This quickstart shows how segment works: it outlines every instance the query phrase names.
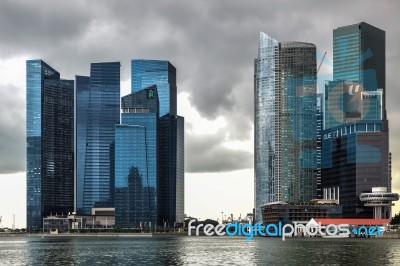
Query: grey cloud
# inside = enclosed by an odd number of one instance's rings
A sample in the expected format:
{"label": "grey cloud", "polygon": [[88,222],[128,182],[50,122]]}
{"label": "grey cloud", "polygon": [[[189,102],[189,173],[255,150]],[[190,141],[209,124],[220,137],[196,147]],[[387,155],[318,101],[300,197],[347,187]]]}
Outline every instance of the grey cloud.
{"label": "grey cloud", "polygon": [[[74,0],[55,3],[49,0],[33,1],[15,1],[7,0],[0,3],[0,58],[7,58],[20,55],[26,55],[43,59],[60,71],[64,78],[72,78],[77,74],[88,75],[90,62],[107,61],[121,61],[122,80],[128,79],[130,72],[130,59],[137,58],[169,59],[178,69],[178,90],[188,92],[190,101],[203,117],[210,119],[223,116],[227,122],[227,134],[231,140],[249,139],[252,133],[253,115],[253,60],[257,53],[259,31],[264,31],[280,41],[298,40],[315,43],[320,52],[328,51],[328,57],[332,55],[332,30],[337,27],[362,21],[366,21],[387,31],[387,78],[389,119],[392,112],[400,110],[396,101],[400,96],[397,87],[397,68],[400,60],[397,45],[400,41],[400,26],[398,22],[400,2],[394,1],[329,1],[310,0],[306,1],[256,0],[252,1],[232,0],[208,1],[169,0],[157,1],[86,1]],[[395,135],[400,135],[400,130]]]}
{"label": "grey cloud", "polygon": [[249,152],[241,150],[233,150],[221,145],[225,137],[225,133],[220,131],[217,134],[209,136],[201,135],[193,135],[186,133],[185,148],[186,157],[185,158],[185,172],[196,173],[221,172],[225,172],[244,169],[251,168],[253,163],[253,155]]}
{"label": "grey cloud", "polygon": [[0,85],[0,90],[2,94],[0,98],[0,174],[20,172],[25,170],[25,111],[24,113],[25,107],[23,97],[18,92],[18,88],[10,85]]}

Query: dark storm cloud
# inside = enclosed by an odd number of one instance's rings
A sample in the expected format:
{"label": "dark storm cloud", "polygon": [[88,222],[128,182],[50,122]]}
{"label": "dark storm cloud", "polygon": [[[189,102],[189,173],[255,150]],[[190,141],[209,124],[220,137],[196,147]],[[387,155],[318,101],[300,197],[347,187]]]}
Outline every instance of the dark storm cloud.
{"label": "dark storm cloud", "polygon": [[[221,116],[227,121],[226,136],[231,140],[248,140],[252,134],[253,114],[253,60],[257,55],[259,31],[263,31],[280,41],[298,40],[315,43],[320,53],[328,50],[328,58],[332,56],[332,30],[337,27],[365,21],[387,31],[387,82],[389,119],[392,111],[400,110],[397,100],[400,93],[397,89],[397,74],[400,58],[397,46],[400,41],[400,27],[398,22],[400,1],[323,1],[315,0],[305,1],[257,0],[253,1],[231,0],[209,1],[165,0],[155,1],[43,1],[1,1],[0,6],[0,60],[22,55],[43,59],[60,71],[64,78],[72,78],[77,74],[88,75],[90,62],[109,61],[121,61],[122,80],[129,80],[130,66],[130,58],[149,58],[170,60],[176,67],[178,72],[178,91],[189,93],[190,102],[204,118],[212,119]],[[187,165],[194,165],[196,154],[195,148],[187,150]],[[217,169],[212,165],[204,163],[199,170],[189,166],[189,171],[209,171]],[[209,136],[204,136],[203,144],[211,149],[219,145],[206,144]],[[231,163],[226,166],[226,170],[240,169]],[[390,134],[396,136],[400,135],[400,130]],[[400,151],[400,145],[393,148]],[[223,142],[226,138],[216,138]],[[200,153],[209,157],[208,153]]]}
{"label": "dark storm cloud", "polygon": [[0,174],[20,172],[25,170],[25,121],[24,117],[25,113],[25,108],[24,99],[20,93],[19,94],[20,89],[10,85],[0,85],[1,96],[0,99],[0,159]]}
{"label": "dark storm cloud", "polygon": [[216,134],[207,137],[195,135],[187,135],[185,151],[192,157],[186,162],[185,169],[186,172],[197,172],[201,173],[212,172],[223,172],[251,168],[253,164],[253,156],[250,152],[239,150],[233,150],[222,145],[221,144],[224,140],[225,133],[220,131]]}

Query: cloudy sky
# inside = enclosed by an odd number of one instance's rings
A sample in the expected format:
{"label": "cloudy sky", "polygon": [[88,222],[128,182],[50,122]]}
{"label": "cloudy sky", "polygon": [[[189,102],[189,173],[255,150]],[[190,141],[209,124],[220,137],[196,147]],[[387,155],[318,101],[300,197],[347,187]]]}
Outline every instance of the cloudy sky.
{"label": "cloudy sky", "polygon": [[220,218],[222,210],[225,214],[233,213],[235,217],[252,211],[253,202],[253,60],[257,53],[259,32],[263,31],[279,41],[305,41],[317,44],[318,58],[327,50],[327,57],[322,66],[319,77],[320,81],[330,78],[332,69],[332,30],[337,27],[365,21],[386,31],[387,106],[390,123],[390,148],[393,154],[393,170],[394,190],[400,193],[400,125],[397,121],[400,117],[400,91],[396,82],[400,61],[400,52],[398,48],[400,41],[400,1],[331,1],[311,0],[307,1],[263,0],[248,1],[238,0],[212,0],[106,1],[44,1],[21,1],[1,0],[0,6],[0,214],[3,218],[3,225],[12,226],[12,214],[16,214],[16,226],[25,227],[25,73],[25,60],[40,58],[58,70],[63,78],[73,79],[75,75],[89,75],[90,62],[121,61],[122,94],[128,94],[130,87],[130,59],[168,59],[177,69],[178,91],[178,114],[185,116],[186,171],[185,214],[201,218]]}

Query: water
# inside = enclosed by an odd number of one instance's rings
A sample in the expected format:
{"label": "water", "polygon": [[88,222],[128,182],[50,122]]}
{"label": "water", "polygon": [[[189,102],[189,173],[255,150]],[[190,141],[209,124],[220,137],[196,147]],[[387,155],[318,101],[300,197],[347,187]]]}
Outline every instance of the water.
{"label": "water", "polygon": [[336,239],[304,238],[288,239],[284,242],[279,238],[258,238],[248,241],[241,237],[89,237],[47,236],[43,238],[36,236],[32,237],[0,237],[0,265],[157,265],[280,265],[400,265],[400,239]]}

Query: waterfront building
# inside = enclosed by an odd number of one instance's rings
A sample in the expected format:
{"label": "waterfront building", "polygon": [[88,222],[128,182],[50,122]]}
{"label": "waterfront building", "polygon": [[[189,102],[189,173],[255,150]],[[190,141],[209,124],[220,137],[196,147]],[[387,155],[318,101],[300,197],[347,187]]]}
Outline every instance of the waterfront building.
{"label": "waterfront building", "polygon": [[261,206],[262,218],[262,222],[264,225],[273,224],[278,224],[280,221],[283,224],[292,224],[296,222],[302,223],[307,222],[311,219],[320,218],[341,218],[342,207],[338,205],[336,201],[332,200],[314,200],[306,203],[294,203],[280,202],[268,203]]}
{"label": "waterfront building", "polygon": [[90,214],[92,207],[113,207],[114,177],[114,153],[115,125],[120,123],[120,62],[110,62],[106,63],[91,63],[90,77],[76,76],[76,152],[77,156],[76,167],[76,210],[78,214]]}
{"label": "waterfront building", "polygon": [[393,201],[399,201],[399,193],[393,193],[387,192],[387,187],[373,187],[371,193],[361,193],[359,198],[363,202],[365,206],[373,207],[373,219],[390,219],[391,217],[390,207],[394,205]]}
{"label": "waterfront building", "polygon": [[261,205],[272,202],[281,201],[285,202],[298,201],[308,201],[316,197],[317,185],[316,181],[317,135],[316,64],[316,48],[314,44],[298,42],[279,42],[261,31],[260,36],[258,56],[254,63],[255,71],[254,79],[255,93],[255,177],[255,210],[256,220],[261,219]]}
{"label": "waterfront building", "polygon": [[145,224],[149,227],[155,226],[157,221],[157,195],[159,185],[157,181],[158,171],[158,124],[159,102],[158,98],[157,87],[154,85],[149,87],[122,97],[121,102],[121,124],[115,126],[115,196],[116,220],[116,226],[120,228],[138,228]]}
{"label": "waterfront building", "polygon": [[158,167],[157,182],[158,186],[157,199],[157,224],[164,227],[172,227],[183,223],[184,219],[184,118],[177,115],[177,97],[176,74],[176,69],[170,62],[161,60],[132,60],[131,64],[132,68],[132,93],[141,91],[144,87],[156,86],[159,102],[158,125],[158,144],[157,148],[158,158]]}
{"label": "waterfront building", "polygon": [[[369,193],[373,187],[384,187],[391,188],[388,121],[386,117],[385,92],[385,32],[366,23],[362,23],[338,28],[333,31],[333,81],[326,82],[325,89],[325,128],[323,133],[322,150],[322,184],[323,198],[337,200],[343,207],[343,218],[373,218],[372,208],[365,206],[359,197],[363,193]],[[386,210],[390,213],[390,207]]]}
{"label": "waterfront building", "polygon": [[42,227],[44,233],[67,233],[71,230],[94,229],[98,229],[102,230],[107,229],[113,229],[115,226],[115,208],[92,208],[91,214],[85,215],[70,214],[58,215],[50,215],[44,218],[43,219],[43,229]]}
{"label": "waterfront building", "polygon": [[361,193],[367,192],[371,192],[372,187],[387,187],[390,181],[389,177],[388,158],[388,131],[387,120],[370,120],[372,121],[346,124],[329,129],[324,130],[323,141],[323,151],[322,178],[323,198],[328,199],[336,199],[343,207],[343,218],[372,218],[372,208],[364,206],[359,197]]}
{"label": "waterfront building", "polygon": [[158,135],[159,159],[158,161],[159,165],[158,182],[159,186],[158,199],[158,225],[169,227],[176,226],[184,222],[184,118],[176,115],[167,114],[159,118],[159,131]]}
{"label": "waterfront building", "polygon": [[27,229],[42,229],[42,218],[48,215],[66,213],[74,211],[74,85],[72,80],[62,80],[59,73],[42,60],[28,60],[26,64],[27,108],[26,114],[27,132]]}

